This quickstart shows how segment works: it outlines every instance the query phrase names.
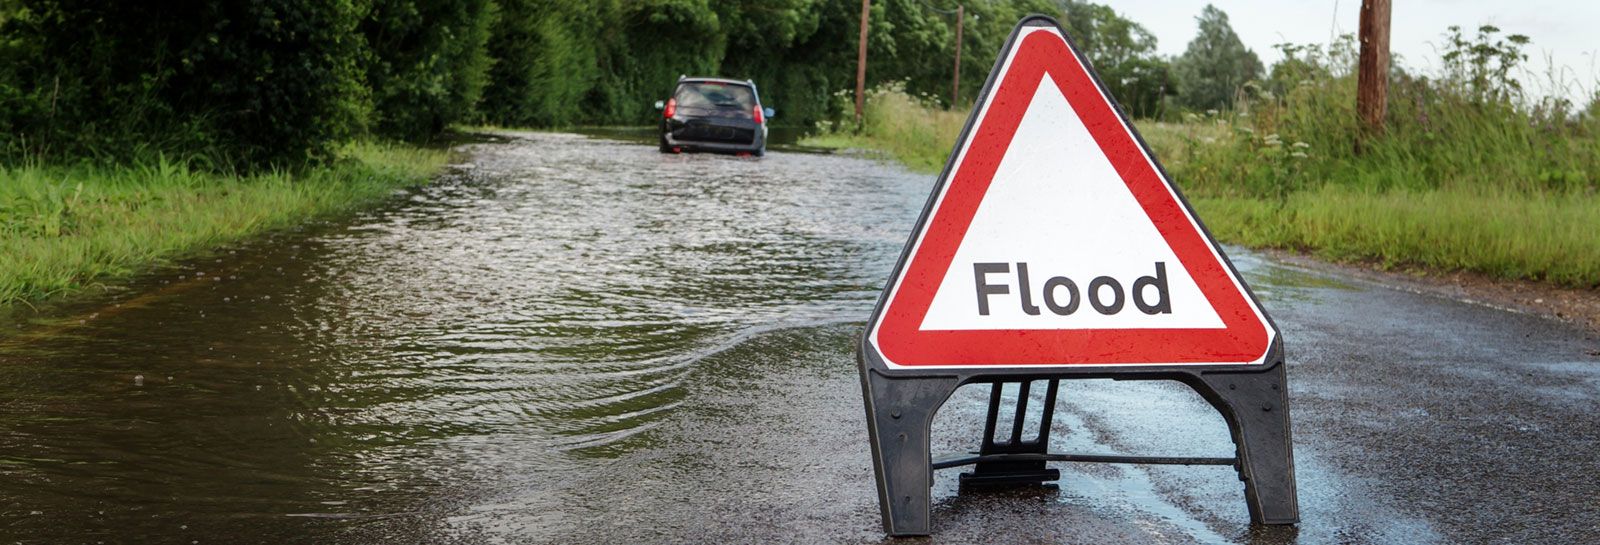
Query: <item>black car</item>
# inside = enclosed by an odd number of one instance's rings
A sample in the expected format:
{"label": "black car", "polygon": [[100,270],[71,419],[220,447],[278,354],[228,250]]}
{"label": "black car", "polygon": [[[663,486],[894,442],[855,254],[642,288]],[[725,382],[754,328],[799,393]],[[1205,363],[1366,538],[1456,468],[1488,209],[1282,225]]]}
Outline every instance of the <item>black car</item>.
{"label": "black car", "polygon": [[762,107],[755,84],[751,81],[681,76],[669,100],[655,102],[655,107],[663,113],[660,128],[660,150],[664,153],[676,153],[686,151],[709,151],[731,153],[747,153],[758,156],[764,155],[767,135],[766,121],[775,114],[774,110]]}

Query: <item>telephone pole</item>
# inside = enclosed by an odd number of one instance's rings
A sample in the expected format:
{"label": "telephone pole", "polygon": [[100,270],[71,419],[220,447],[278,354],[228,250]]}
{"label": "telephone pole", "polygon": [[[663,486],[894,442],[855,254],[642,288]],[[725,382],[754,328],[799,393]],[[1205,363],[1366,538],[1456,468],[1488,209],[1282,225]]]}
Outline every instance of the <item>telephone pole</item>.
{"label": "telephone pole", "polygon": [[1391,0],[1363,0],[1360,13],[1359,26],[1360,50],[1359,54],[1357,108],[1358,114],[1368,132],[1375,134],[1383,132],[1386,112],[1390,63],[1390,28]]}
{"label": "telephone pole", "polygon": [[957,19],[955,38],[955,61],[953,75],[951,107],[956,107],[959,99],[962,35],[964,19],[964,5],[959,4],[956,11]]}
{"label": "telephone pole", "polygon": [[858,124],[861,120],[863,114],[867,52],[868,23],[870,14],[870,0],[862,0],[862,10],[860,20],[860,26],[858,56],[858,66],[856,82],[855,103],[855,118]]}

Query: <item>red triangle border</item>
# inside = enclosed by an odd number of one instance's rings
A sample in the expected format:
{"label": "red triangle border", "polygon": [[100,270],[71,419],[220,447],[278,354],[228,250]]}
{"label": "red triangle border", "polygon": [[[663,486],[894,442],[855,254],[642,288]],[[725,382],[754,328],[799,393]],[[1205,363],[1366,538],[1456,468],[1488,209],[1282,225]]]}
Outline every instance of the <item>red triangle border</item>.
{"label": "red triangle border", "polygon": [[[973,126],[959,163],[948,170],[947,188],[920,228],[917,246],[909,254],[869,337],[889,367],[917,368],[940,367],[1263,364],[1275,333],[1217,251],[1128,127],[1054,25],[1035,31],[1023,30],[1008,67],[987,98],[987,109]],[[921,324],[1036,90],[1045,76],[1051,77],[1184,267],[1213,306],[1225,327],[1208,329],[920,330]]]}

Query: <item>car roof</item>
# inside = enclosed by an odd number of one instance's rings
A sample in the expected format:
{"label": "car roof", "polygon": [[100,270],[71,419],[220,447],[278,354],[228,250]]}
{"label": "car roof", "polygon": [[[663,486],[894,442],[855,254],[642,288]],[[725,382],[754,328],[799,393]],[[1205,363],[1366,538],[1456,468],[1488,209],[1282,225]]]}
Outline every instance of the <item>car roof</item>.
{"label": "car roof", "polygon": [[681,83],[707,82],[729,84],[744,85],[754,87],[754,83],[747,80],[737,80],[725,78],[707,77],[689,77],[685,76],[680,78],[678,82]]}

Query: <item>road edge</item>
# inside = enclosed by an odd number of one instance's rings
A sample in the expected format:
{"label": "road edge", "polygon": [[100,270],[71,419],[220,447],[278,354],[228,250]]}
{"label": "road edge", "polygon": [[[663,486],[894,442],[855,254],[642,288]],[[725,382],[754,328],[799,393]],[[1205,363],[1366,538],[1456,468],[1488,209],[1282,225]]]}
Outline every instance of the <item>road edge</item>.
{"label": "road edge", "polygon": [[[1337,273],[1393,289],[1432,296],[1514,312],[1538,316],[1567,324],[1587,331],[1593,339],[1600,338],[1600,289],[1565,288],[1535,281],[1497,278],[1480,273],[1466,272],[1446,272],[1414,267],[1386,269],[1377,263],[1327,261],[1305,253],[1282,249],[1255,248],[1259,252],[1277,261],[1313,271]],[[1590,355],[1600,355],[1599,349]]]}

